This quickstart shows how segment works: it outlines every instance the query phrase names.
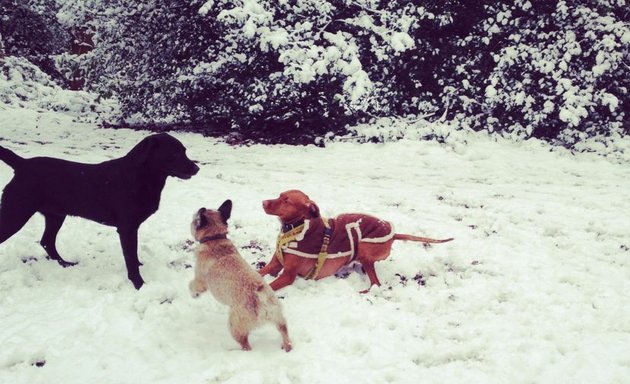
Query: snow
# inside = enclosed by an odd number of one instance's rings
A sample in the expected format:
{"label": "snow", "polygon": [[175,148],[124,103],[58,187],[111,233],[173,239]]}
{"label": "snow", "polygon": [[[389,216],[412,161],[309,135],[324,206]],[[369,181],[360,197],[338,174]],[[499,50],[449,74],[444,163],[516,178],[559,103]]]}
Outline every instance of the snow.
{"label": "snow", "polygon": [[[197,134],[174,133],[189,149],[188,156],[200,162],[201,172],[190,180],[168,179],[159,211],[141,226],[139,252],[146,285],[138,292],[128,283],[115,230],[77,218],[68,218],[59,234],[58,247],[65,258],[80,264],[67,270],[44,258],[38,242],[43,229],[43,219],[36,215],[20,232],[0,246],[0,382],[5,383],[392,383],[625,383],[630,375],[630,168],[627,161],[614,161],[593,154],[554,150],[538,141],[511,142],[479,135],[446,142],[404,140],[383,144],[329,143],[326,148],[256,145],[238,148]],[[193,301],[186,288],[193,274],[189,226],[190,217],[199,206],[216,207],[228,197],[234,201],[230,237],[248,262],[269,261],[278,229],[277,221],[263,213],[260,202],[292,187],[306,191],[328,217],[343,212],[365,212],[392,221],[400,232],[440,238],[455,236],[454,242],[425,248],[415,243],[396,242],[390,258],[376,265],[383,286],[365,295],[358,294],[369,283],[358,267],[348,268],[348,278],[329,278],[316,282],[301,280],[279,292],[295,349],[288,354],[280,349],[280,338],[271,326],[255,331],[250,338],[254,351],[242,353],[227,331],[227,309],[208,295]],[[0,144],[28,157],[46,155],[86,162],[102,161],[122,155],[148,133],[128,130],[108,130],[75,121],[67,114],[3,107],[0,111]],[[12,169],[0,163],[0,188],[12,178]]]}
{"label": "snow", "polygon": [[405,32],[397,32],[392,34],[390,44],[394,50],[398,52],[402,52],[412,48],[415,44],[413,39]]}
{"label": "snow", "polygon": [[200,15],[205,16],[206,16],[209,11],[213,8],[214,4],[214,0],[208,0],[201,6],[198,12]]}
{"label": "snow", "polygon": [[497,95],[497,91],[495,87],[491,85],[488,85],[485,89],[485,94],[486,98],[493,98]]}

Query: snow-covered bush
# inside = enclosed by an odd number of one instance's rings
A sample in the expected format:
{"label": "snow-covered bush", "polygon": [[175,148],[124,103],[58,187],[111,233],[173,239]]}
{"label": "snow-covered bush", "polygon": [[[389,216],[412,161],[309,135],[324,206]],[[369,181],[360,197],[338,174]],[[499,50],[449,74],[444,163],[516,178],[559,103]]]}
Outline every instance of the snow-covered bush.
{"label": "snow-covered bush", "polygon": [[593,136],[629,133],[625,114],[630,106],[627,95],[630,85],[628,66],[630,33],[623,9],[625,1],[540,1],[519,0],[489,6],[490,12],[475,28],[474,32],[459,41],[461,47],[476,53],[469,57],[460,54],[455,60],[455,75],[450,79],[443,95],[456,103],[457,118],[464,120],[477,129],[499,132],[521,138],[538,137],[558,140],[561,144],[572,145]]}
{"label": "snow-covered bush", "polygon": [[36,64],[39,68],[59,81],[64,79],[57,71],[52,55],[61,53],[68,47],[70,40],[69,33],[64,29],[55,17],[56,9],[56,0],[0,0],[0,43],[6,56],[16,56],[23,57]]}
{"label": "snow-covered bush", "polygon": [[[132,8],[124,1],[97,1],[60,0],[62,5],[59,17],[66,26],[90,26],[94,32],[95,50],[78,58],[93,88],[103,93],[113,92],[121,98],[126,118],[156,122],[204,122],[231,129],[253,129],[272,132],[300,129],[321,132],[342,127],[348,116],[359,116],[380,103],[381,90],[374,86],[371,77],[390,59],[413,47],[415,43],[407,33],[413,21],[408,7],[399,7],[396,1],[382,7],[368,0],[344,1],[312,0],[298,2],[261,0],[225,1],[168,1],[159,5],[149,0],[138,1]],[[65,60],[76,65],[72,57]]]}
{"label": "snow-covered bush", "polygon": [[81,118],[94,121],[101,117],[109,121],[116,121],[118,108],[116,100],[98,100],[94,94],[82,91],[70,91],[62,89],[48,74],[44,73],[41,69],[24,58],[10,57],[0,58],[0,104],[11,107],[27,108],[35,110],[50,110],[70,113]]}
{"label": "snow-covered bush", "polygon": [[401,118],[384,117],[371,120],[367,122],[348,127],[348,134],[344,136],[337,136],[332,138],[332,141],[352,141],[361,143],[372,142],[390,142],[402,140],[411,140],[415,141],[424,140],[435,140],[442,143],[450,141],[461,141],[461,138],[466,136],[466,130],[459,127],[456,121],[447,121],[440,119],[433,121],[422,118],[407,119]]}
{"label": "snow-covered bush", "polygon": [[628,64],[630,35],[625,0],[501,0],[393,1],[361,0],[168,0],[160,2],[141,0],[132,3],[121,0],[56,0],[60,7],[58,18],[67,28],[88,28],[94,37],[95,49],[83,56],[63,55],[57,59],[67,73],[84,72],[90,88],[106,96],[117,95],[122,102],[123,116],[128,122],[190,124],[194,129],[248,132],[257,131],[261,136],[314,136],[342,132],[346,123],[352,126],[384,117],[410,117],[437,114],[458,122],[452,126],[499,133],[517,138],[540,137],[569,145],[591,138],[630,134],[625,111],[630,108],[627,97],[630,79]]}

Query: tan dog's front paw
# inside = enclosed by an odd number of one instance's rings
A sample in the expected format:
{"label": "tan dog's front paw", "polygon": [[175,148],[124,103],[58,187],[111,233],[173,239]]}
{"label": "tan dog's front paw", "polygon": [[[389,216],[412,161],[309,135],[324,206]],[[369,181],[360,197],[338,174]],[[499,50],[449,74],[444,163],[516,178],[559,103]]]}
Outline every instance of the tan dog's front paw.
{"label": "tan dog's front paw", "polygon": [[189,288],[192,298],[198,298],[202,293],[206,291],[206,290],[205,286],[198,281],[196,280],[192,280],[189,284]]}

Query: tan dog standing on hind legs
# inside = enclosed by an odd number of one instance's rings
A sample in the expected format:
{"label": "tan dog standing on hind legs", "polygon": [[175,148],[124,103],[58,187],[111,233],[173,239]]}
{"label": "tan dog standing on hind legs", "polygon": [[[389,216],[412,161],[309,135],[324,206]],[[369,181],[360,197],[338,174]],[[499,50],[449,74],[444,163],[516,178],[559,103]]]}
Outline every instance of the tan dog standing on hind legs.
{"label": "tan dog standing on hind legs", "polygon": [[[270,285],[273,290],[277,290],[293,283],[298,276],[310,279],[320,279],[334,274],[342,267],[354,261],[360,262],[368,277],[371,285],[380,285],[374,266],[375,262],[386,259],[390,255],[392,243],[396,240],[403,240],[427,243],[441,243],[453,240],[452,238],[441,240],[395,233],[391,223],[368,215],[351,213],[343,214],[331,219],[324,219],[320,215],[318,206],[303,192],[296,190],[282,192],[277,199],[263,201],[263,208],[267,214],[279,217],[282,227],[274,255],[269,263],[259,271],[261,277],[270,274],[274,276],[283,271]],[[369,288],[361,292],[368,292]]]}
{"label": "tan dog standing on hind legs", "polygon": [[202,208],[194,215],[191,230],[194,237],[199,243],[195,250],[196,259],[195,270],[195,278],[190,282],[189,287],[193,297],[197,297],[208,289],[218,301],[230,307],[229,322],[230,331],[235,340],[240,344],[243,350],[251,350],[248,338],[250,331],[265,322],[271,322],[275,324],[282,337],[282,348],[288,353],[292,348],[287,329],[286,321],[282,313],[281,305],[273,291],[257,272],[242,258],[230,240],[227,239],[227,221],[231,215],[232,204],[231,200],[226,200],[218,210],[209,210]]}

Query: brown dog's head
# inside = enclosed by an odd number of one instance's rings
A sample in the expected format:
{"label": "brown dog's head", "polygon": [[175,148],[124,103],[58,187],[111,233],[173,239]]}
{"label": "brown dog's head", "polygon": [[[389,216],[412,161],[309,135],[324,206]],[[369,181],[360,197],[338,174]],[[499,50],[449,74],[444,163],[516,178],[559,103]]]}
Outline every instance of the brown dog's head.
{"label": "brown dog's head", "polygon": [[270,215],[278,216],[281,221],[287,224],[297,222],[304,219],[316,218],[320,216],[319,207],[305,194],[298,190],[289,190],[280,194],[278,198],[263,201],[263,208],[266,213]]}
{"label": "brown dog's head", "polygon": [[191,224],[191,232],[195,240],[199,241],[204,238],[220,235],[227,234],[228,230],[227,222],[231,214],[232,204],[231,200],[227,200],[216,210],[211,210],[204,208],[200,208],[193,217],[193,220]]}

